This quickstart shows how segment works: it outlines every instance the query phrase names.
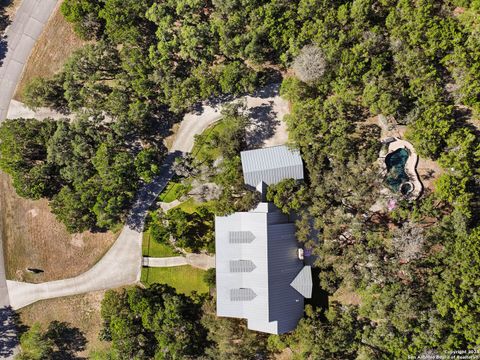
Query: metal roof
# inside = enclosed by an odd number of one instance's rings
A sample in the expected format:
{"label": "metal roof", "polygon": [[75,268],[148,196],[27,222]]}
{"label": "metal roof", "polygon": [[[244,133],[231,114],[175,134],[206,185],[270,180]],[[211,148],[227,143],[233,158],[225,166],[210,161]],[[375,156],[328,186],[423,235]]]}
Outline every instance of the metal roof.
{"label": "metal roof", "polygon": [[312,288],[313,288],[311,268],[310,266],[304,266],[303,268],[291,283],[290,285],[302,295],[306,298],[311,298],[312,294]]}
{"label": "metal roof", "polygon": [[[303,268],[303,262],[299,260],[297,254],[298,244],[295,237],[295,224],[288,222],[288,217],[280,212],[273,204],[265,203],[260,203],[257,208],[249,212],[240,212],[224,217],[215,217],[216,245],[217,316],[223,316],[241,318],[246,318],[250,329],[275,334],[279,334],[294,330],[304,310],[304,297],[290,285]],[[245,233],[249,231],[255,240],[250,242],[231,242],[231,233]]]}
{"label": "metal roof", "polygon": [[262,182],[268,185],[275,184],[286,178],[304,179],[303,164],[299,151],[294,149],[290,149],[284,145],[271,147],[241,152],[242,167],[245,183],[253,187],[257,187]]}

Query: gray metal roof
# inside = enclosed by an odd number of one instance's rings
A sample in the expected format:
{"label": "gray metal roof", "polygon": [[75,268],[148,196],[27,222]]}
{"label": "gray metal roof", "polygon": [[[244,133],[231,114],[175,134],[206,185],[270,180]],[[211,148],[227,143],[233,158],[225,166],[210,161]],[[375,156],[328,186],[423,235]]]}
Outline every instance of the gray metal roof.
{"label": "gray metal roof", "polygon": [[295,278],[290,285],[301,294],[306,298],[311,298],[313,285],[312,279],[311,266],[304,266],[302,270],[298,274]]}
{"label": "gray metal roof", "polygon": [[284,145],[271,147],[241,152],[242,167],[245,183],[253,187],[257,187],[262,182],[268,185],[275,184],[286,178],[304,179],[303,164],[300,154],[298,150],[290,149]]}
{"label": "gray metal roof", "polygon": [[[216,245],[217,315],[238,318],[247,318],[249,329],[276,334],[280,334],[293,330],[303,315],[304,307],[304,297],[290,285],[303,268],[303,262],[298,259],[297,252],[298,246],[295,236],[295,225],[288,222],[288,217],[280,212],[273,204],[265,203],[260,203],[257,208],[249,212],[240,212],[224,217],[215,217]],[[232,233],[239,233],[251,232],[255,240],[250,242],[231,242]]]}

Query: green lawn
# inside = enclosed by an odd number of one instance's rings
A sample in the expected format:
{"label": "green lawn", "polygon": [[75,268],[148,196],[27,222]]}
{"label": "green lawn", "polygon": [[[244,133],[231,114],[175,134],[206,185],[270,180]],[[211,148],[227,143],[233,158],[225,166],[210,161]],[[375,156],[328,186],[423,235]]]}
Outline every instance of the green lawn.
{"label": "green lawn", "polygon": [[143,235],[142,248],[142,252],[143,256],[156,257],[170,257],[178,255],[173,248],[167,245],[158,243],[152,239],[148,231],[146,231]]}
{"label": "green lawn", "polygon": [[209,290],[208,285],[204,282],[203,278],[205,271],[187,265],[185,266],[163,268],[142,268],[141,277],[141,282],[147,286],[154,283],[160,283],[167,284],[175,288],[179,293],[189,294],[193,291],[197,291],[199,293],[207,293]]}
{"label": "green lawn", "polygon": [[190,197],[189,199],[183,202],[174,208],[179,208],[188,213],[191,214],[196,211],[198,207],[203,206],[209,207],[211,210],[213,206],[213,201],[206,202],[202,203],[196,202],[194,198]]}
{"label": "green lawn", "polygon": [[201,134],[197,136],[192,150],[192,154],[198,162],[203,162],[209,160],[213,161],[218,158],[220,154],[218,149],[214,147],[205,146],[212,138],[215,133],[222,130],[225,126],[225,123],[220,120],[213,125],[208,128]]}
{"label": "green lawn", "polygon": [[163,191],[159,196],[159,200],[163,202],[169,203],[175,200],[180,197],[183,190],[184,190],[184,186],[180,183],[178,183],[174,181],[170,181],[167,185],[165,189]]}

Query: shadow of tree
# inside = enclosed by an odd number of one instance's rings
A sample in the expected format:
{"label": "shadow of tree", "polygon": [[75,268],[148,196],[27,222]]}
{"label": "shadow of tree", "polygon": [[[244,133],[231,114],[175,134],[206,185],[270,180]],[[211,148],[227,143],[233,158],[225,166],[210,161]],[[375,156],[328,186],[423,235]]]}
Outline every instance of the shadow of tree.
{"label": "shadow of tree", "polygon": [[270,102],[251,108],[247,111],[247,116],[249,117],[252,124],[248,132],[247,140],[249,148],[255,148],[263,145],[264,141],[272,137],[275,133],[275,129],[280,123],[276,116],[276,114],[273,110],[273,101],[268,101]]}
{"label": "shadow of tree", "polygon": [[52,354],[51,358],[60,360],[69,359],[85,359],[75,355],[78,352],[84,351],[87,343],[86,339],[82,332],[77,328],[71,326],[71,324],[65,322],[53,321],[50,324],[46,333],[47,338],[53,341],[55,348]]}
{"label": "shadow of tree", "polygon": [[22,325],[18,314],[9,306],[0,309],[0,358],[5,358],[9,356],[13,355],[15,349],[19,343],[19,334],[27,330],[26,326]]}
{"label": "shadow of tree", "polygon": [[168,154],[163,162],[160,175],[156,177],[148,184],[146,184],[138,191],[132,207],[126,222],[130,229],[138,231],[143,231],[144,221],[148,211],[160,193],[166,186],[174,174],[172,167],[174,162],[177,157],[182,156],[181,152],[178,151],[173,153]]}
{"label": "shadow of tree", "polygon": [[9,17],[6,12],[6,7],[10,2],[11,1],[7,1],[3,0],[5,1],[0,1],[0,7],[1,5],[0,12],[0,67],[3,63],[3,59],[5,58],[8,48],[5,34],[4,33],[5,30],[10,23],[11,21]]}

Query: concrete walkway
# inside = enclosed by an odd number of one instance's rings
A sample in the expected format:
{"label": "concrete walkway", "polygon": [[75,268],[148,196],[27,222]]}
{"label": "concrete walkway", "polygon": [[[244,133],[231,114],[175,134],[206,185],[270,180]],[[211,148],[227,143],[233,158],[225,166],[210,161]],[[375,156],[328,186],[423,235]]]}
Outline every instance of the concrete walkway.
{"label": "concrete walkway", "polygon": [[28,118],[34,118],[39,120],[43,120],[47,118],[51,118],[57,120],[67,118],[72,118],[72,115],[65,115],[51,109],[42,107],[35,110],[29,109],[26,105],[21,102],[12,99],[9,106],[7,114],[7,119]]}
{"label": "concrete walkway", "polygon": [[150,267],[172,267],[179,266],[188,265],[205,270],[212,268],[215,268],[215,256],[211,256],[204,254],[194,254],[192,253],[185,256],[167,257],[162,258],[148,257],[143,257],[143,266]]}

